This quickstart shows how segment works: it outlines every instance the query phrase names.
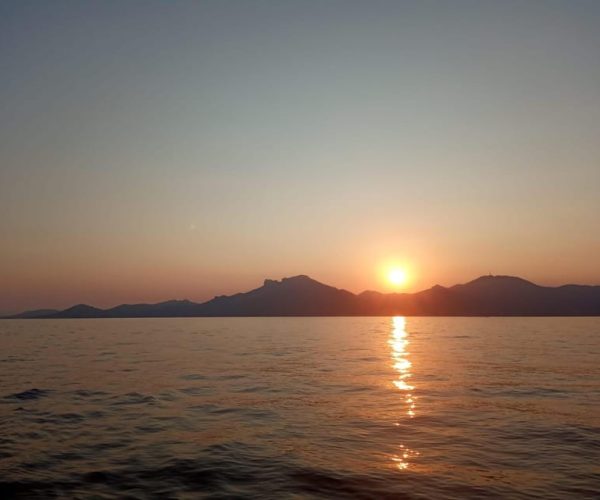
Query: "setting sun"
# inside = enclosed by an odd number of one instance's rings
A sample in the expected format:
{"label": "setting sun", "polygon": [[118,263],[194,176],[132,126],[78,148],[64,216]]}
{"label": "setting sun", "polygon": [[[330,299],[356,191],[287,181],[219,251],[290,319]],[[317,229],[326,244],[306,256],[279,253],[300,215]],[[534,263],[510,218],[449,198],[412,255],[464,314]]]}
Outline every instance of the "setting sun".
{"label": "setting sun", "polygon": [[389,282],[395,286],[399,286],[404,285],[407,281],[408,277],[406,271],[400,268],[395,268],[390,270],[387,277]]}

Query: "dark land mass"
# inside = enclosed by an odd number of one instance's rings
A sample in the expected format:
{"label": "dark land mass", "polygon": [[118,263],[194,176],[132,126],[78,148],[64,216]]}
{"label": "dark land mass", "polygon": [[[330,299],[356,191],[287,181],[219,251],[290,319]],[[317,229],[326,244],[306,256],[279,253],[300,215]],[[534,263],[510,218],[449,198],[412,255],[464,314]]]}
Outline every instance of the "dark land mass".
{"label": "dark land mass", "polygon": [[17,319],[30,319],[44,317],[61,312],[61,311],[54,309],[37,309],[33,310],[25,311],[16,315],[10,316],[10,318]]}
{"label": "dark land mass", "polygon": [[553,287],[540,286],[520,278],[507,276],[482,276],[470,282],[450,287],[436,286],[418,293],[381,293],[368,290],[357,295],[347,291],[323,284],[304,275],[278,280],[265,280],[263,286],[248,292],[227,296],[219,296],[203,303],[197,303],[186,300],[175,300],[154,304],[123,304],[110,309],[101,309],[82,304],[61,311],[41,310],[25,312],[10,318],[99,318],[258,316],[384,316],[395,315],[418,316],[600,316],[600,286],[568,285]]}

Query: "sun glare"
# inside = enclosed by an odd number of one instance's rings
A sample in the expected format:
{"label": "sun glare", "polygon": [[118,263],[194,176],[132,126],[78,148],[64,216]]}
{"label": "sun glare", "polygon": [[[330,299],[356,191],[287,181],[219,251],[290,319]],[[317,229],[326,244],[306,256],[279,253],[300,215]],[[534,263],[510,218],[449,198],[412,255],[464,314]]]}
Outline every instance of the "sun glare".
{"label": "sun glare", "polygon": [[392,284],[396,286],[401,286],[406,284],[408,278],[407,274],[405,270],[400,268],[392,268],[388,273],[388,281]]}

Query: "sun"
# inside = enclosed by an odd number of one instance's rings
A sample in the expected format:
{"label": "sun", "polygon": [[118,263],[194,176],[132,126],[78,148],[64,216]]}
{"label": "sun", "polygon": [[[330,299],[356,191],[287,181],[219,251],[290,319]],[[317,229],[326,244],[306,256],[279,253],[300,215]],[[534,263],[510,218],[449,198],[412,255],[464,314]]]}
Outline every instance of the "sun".
{"label": "sun", "polygon": [[388,271],[387,278],[390,283],[395,286],[401,286],[407,283],[408,277],[407,273],[404,269],[400,268],[393,268]]}

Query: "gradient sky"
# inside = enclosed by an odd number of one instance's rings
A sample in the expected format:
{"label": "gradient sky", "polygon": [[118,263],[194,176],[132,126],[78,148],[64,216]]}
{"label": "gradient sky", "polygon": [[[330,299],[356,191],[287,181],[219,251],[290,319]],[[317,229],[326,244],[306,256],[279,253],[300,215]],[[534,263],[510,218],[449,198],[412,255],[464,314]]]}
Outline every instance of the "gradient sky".
{"label": "gradient sky", "polygon": [[200,300],[261,285],[262,279],[304,274],[348,290],[387,289],[378,271],[385,262],[406,264],[412,276],[408,291],[466,281],[486,273],[519,275],[545,285],[600,282],[600,1],[551,1],[330,1],[4,1],[0,3],[0,312],[86,302],[100,306],[175,298]]}

